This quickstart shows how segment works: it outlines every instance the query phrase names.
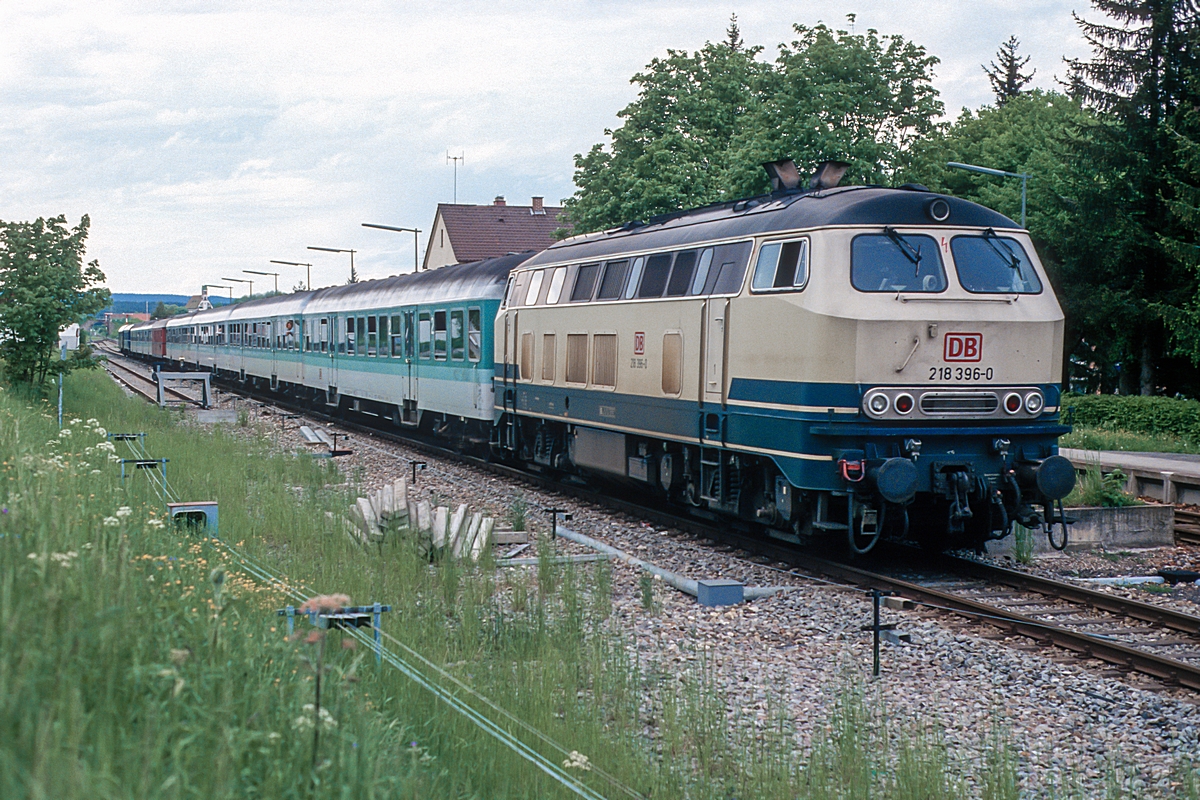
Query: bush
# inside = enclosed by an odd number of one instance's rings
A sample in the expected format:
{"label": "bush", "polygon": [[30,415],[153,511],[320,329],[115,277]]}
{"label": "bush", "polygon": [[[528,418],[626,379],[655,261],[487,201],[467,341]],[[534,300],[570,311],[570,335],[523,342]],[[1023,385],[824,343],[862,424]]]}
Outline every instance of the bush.
{"label": "bush", "polygon": [[1080,427],[1098,428],[1111,431],[1125,431],[1158,436],[1177,437],[1200,442],[1200,402],[1162,397],[1103,395],[1064,395],[1062,399],[1063,417],[1068,423]]}

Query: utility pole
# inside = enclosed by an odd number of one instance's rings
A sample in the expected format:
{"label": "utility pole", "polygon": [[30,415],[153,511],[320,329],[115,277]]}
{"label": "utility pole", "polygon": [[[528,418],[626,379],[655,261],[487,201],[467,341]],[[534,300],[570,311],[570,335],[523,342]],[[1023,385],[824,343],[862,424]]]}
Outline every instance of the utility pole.
{"label": "utility pole", "polygon": [[457,156],[451,156],[447,150],[447,162],[453,162],[454,168],[454,180],[453,203],[457,205],[457,167],[459,162],[465,162],[465,151],[463,151]]}
{"label": "utility pole", "polygon": [[419,271],[418,239],[421,231],[415,228],[408,228],[368,223],[362,223],[363,227],[400,232],[411,232],[414,236],[414,274]]}

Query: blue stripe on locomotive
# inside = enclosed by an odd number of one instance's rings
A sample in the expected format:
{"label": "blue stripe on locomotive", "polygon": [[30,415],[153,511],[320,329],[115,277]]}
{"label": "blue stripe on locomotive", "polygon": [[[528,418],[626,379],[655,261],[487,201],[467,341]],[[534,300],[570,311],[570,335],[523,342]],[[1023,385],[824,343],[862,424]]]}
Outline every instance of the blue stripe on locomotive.
{"label": "blue stripe on locomotive", "polygon": [[[995,439],[1008,439],[1015,454],[1040,459],[1057,452],[1056,438],[1068,430],[1059,424],[1056,412],[1043,414],[1039,419],[1018,422],[998,420],[964,422],[948,420],[884,423],[866,419],[857,410],[868,385],[830,384],[734,379],[727,408],[714,404],[530,384],[516,384],[516,410],[519,415],[569,422],[649,437],[697,444],[703,439],[705,416],[717,415],[722,436],[721,443],[707,439],[705,444],[770,457],[793,485],[810,490],[832,490],[844,487],[835,461],[842,452],[853,451],[872,457],[899,456],[905,439],[915,438],[923,441],[919,465],[930,465],[937,461],[973,464],[978,474],[998,473],[1002,462],[993,449]],[[1056,408],[1061,391],[1056,383],[1037,386],[1043,391],[1049,408]],[[761,408],[738,402],[802,406],[809,410]],[[930,491],[931,470],[922,468],[919,491]],[[504,389],[497,375],[497,397]],[[831,412],[837,408],[855,411]]]}

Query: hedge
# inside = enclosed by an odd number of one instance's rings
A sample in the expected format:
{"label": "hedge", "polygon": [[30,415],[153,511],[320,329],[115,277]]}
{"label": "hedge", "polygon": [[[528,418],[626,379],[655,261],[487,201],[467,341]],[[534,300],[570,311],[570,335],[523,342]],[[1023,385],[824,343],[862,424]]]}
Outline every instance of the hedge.
{"label": "hedge", "polygon": [[1157,397],[1109,395],[1064,395],[1062,399],[1063,419],[1074,426],[1126,431],[1136,433],[1184,438],[1200,442],[1200,401]]}

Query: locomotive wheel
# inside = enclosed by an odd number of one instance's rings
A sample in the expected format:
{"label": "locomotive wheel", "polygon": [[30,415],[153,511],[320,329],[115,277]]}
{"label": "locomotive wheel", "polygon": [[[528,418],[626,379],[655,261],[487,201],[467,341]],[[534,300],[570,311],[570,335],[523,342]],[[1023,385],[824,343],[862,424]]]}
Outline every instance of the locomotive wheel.
{"label": "locomotive wheel", "polygon": [[874,531],[866,533],[861,532],[863,514],[859,513],[855,514],[847,531],[847,542],[849,550],[856,555],[864,555],[870,552],[878,543],[882,535],[886,519],[885,512],[886,506],[877,509],[878,515]]}

